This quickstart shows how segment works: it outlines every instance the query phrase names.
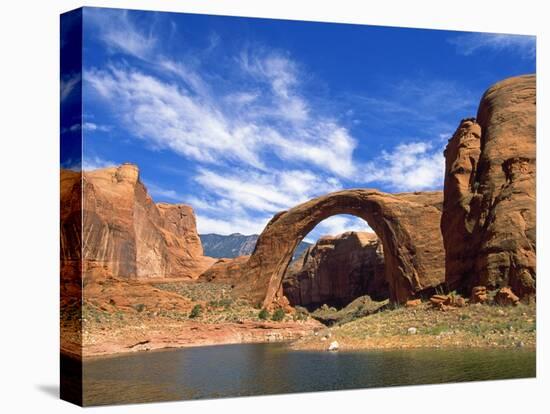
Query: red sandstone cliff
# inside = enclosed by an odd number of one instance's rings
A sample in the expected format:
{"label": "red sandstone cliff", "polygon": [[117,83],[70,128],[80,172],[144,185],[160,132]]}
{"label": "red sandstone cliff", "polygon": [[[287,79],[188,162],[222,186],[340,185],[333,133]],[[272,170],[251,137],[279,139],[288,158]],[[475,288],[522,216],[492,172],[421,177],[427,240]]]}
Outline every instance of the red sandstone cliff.
{"label": "red sandstone cliff", "polygon": [[382,245],[375,234],[362,232],[347,232],[335,237],[329,236],[322,237],[315,245],[305,250],[301,256],[289,265],[283,280],[283,291],[291,305],[300,305],[305,306],[327,304],[338,306],[344,306],[359,296],[368,295],[375,299],[380,300],[388,298],[389,294],[388,284],[385,278]]}
{"label": "red sandstone cliff", "polygon": [[[203,256],[202,247],[196,228],[194,213],[190,206],[184,205],[155,204],[140,180],[137,166],[128,164],[117,167],[107,168],[83,173],[80,181],[80,174],[69,171],[62,171],[61,192],[62,214],[61,257],[67,260],[80,259],[79,243],[74,241],[82,239],[83,276],[97,274],[123,278],[196,278],[213,263],[214,259]],[[82,194],[82,224],[80,229],[79,220],[80,194]]]}
{"label": "red sandstone cliff", "polygon": [[504,80],[490,87],[481,99],[476,121],[472,119],[463,120],[445,150],[446,170],[443,211],[441,225],[446,254],[446,281],[450,289],[461,289],[468,292],[473,286],[480,285],[491,287],[509,286],[520,296],[534,294],[536,289],[536,108],[536,79],[533,74]]}

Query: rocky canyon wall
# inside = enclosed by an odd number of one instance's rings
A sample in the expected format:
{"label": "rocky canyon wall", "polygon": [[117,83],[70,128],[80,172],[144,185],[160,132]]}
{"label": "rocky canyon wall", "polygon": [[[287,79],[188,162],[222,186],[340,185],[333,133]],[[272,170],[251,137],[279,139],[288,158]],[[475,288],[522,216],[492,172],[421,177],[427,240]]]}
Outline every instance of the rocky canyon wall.
{"label": "rocky canyon wall", "polygon": [[464,119],[449,142],[445,151],[446,164],[443,211],[441,225],[446,254],[446,281],[450,289],[457,289],[469,292],[474,286],[481,285],[493,288],[509,285],[517,295],[534,295],[536,287],[536,79],[534,74],[502,80],[489,88],[482,97],[476,119]]}
{"label": "rocky canyon wall", "polygon": [[[70,258],[82,256],[83,274],[87,276],[99,274],[124,278],[196,278],[213,263],[214,259],[203,256],[201,243],[196,228],[195,217],[191,207],[183,204],[172,205],[163,203],[155,204],[140,179],[137,166],[128,164],[117,167],[107,168],[82,173],[82,178],[71,171],[62,171],[62,192],[61,196],[62,208],[62,257]],[[82,229],[79,235],[79,229],[71,225],[71,217],[81,213],[70,207],[82,193]],[[70,241],[82,237],[82,253],[73,250],[79,245]]]}
{"label": "rocky canyon wall", "polygon": [[288,299],[291,305],[312,306],[318,306],[324,304],[341,307],[346,305],[359,296],[367,295],[376,300],[382,300],[389,297],[389,290],[384,271],[384,259],[382,245],[375,234],[362,232],[348,232],[335,236],[324,236],[314,245],[308,248],[294,261],[289,265],[283,280],[283,293]]}

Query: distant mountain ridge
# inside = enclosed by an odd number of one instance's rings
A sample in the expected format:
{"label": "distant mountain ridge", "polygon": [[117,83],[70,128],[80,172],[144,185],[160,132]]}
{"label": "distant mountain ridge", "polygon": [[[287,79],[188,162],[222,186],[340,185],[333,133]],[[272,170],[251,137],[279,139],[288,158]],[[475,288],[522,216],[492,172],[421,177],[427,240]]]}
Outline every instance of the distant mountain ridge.
{"label": "distant mountain ridge", "polygon": [[[253,254],[252,253],[259,235],[255,234],[251,235],[244,235],[239,233],[235,233],[228,235],[222,235],[212,233],[208,234],[199,234],[205,256],[217,258],[234,258],[240,256]],[[297,248],[294,256],[297,257],[305,250],[313,244],[302,241]]]}

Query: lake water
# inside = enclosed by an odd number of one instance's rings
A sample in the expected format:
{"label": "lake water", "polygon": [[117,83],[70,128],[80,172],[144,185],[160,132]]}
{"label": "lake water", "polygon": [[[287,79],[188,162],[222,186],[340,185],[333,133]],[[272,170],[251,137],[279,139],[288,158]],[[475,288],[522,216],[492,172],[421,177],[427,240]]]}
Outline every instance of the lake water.
{"label": "lake water", "polygon": [[335,353],[291,351],[282,344],[244,344],[191,348],[139,353],[89,361],[84,364],[84,405],[93,405],[226,397],[378,387],[534,377],[536,373],[536,363],[535,352],[521,349],[513,350],[418,350],[339,352]]}

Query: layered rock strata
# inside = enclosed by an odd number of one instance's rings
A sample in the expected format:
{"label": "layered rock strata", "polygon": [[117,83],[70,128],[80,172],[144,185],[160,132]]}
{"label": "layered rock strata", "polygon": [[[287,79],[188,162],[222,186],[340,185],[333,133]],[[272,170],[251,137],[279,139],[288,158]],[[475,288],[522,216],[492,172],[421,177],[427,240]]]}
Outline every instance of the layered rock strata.
{"label": "layered rock strata", "polygon": [[[82,257],[83,276],[96,274],[129,279],[160,278],[196,278],[213,263],[214,259],[203,256],[201,243],[196,228],[195,216],[191,207],[186,205],[155,204],[139,178],[139,170],[135,165],[125,164],[118,167],[106,168],[77,174],[70,171],[62,171],[61,201],[62,205],[61,257],[70,260]],[[75,207],[78,197],[82,197],[81,212]],[[77,223],[79,214],[83,215],[81,228],[71,223]],[[81,239],[82,243],[73,242]]]}
{"label": "layered rock strata", "polygon": [[441,217],[442,192],[432,192],[391,194],[368,189],[351,189],[328,194],[306,202],[286,211],[276,214],[263,231],[249,260],[241,266],[241,277],[236,283],[235,293],[264,306],[270,306],[284,300],[282,280],[297,245],[318,223],[331,216],[339,214],[351,214],[366,220],[382,242],[384,254],[385,276],[388,283],[390,299],[402,303],[420,293],[425,289],[434,287],[444,282],[444,251],[439,225]]}
{"label": "layered rock strata", "polygon": [[486,286],[492,289],[507,286],[520,296],[533,295],[536,289],[536,129],[536,79],[534,74],[507,79],[497,83],[487,90],[481,100],[476,119],[463,120],[449,142],[445,151],[446,163],[444,197],[444,204],[441,225],[446,255],[446,281],[449,288],[469,292],[476,286]]}
{"label": "layered rock strata", "polygon": [[375,234],[363,232],[348,232],[335,236],[324,236],[314,245],[305,250],[300,257],[290,264],[283,279],[283,292],[291,304],[312,307],[324,304],[340,307],[345,306],[356,298],[368,294],[373,300],[384,300],[389,296],[388,287],[384,272],[384,261],[382,245]]}

